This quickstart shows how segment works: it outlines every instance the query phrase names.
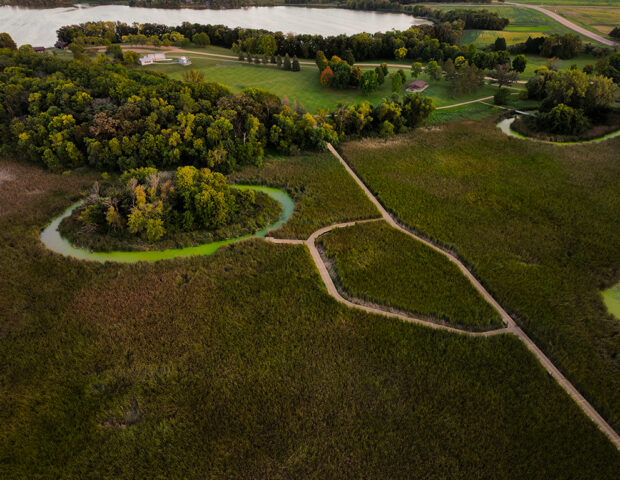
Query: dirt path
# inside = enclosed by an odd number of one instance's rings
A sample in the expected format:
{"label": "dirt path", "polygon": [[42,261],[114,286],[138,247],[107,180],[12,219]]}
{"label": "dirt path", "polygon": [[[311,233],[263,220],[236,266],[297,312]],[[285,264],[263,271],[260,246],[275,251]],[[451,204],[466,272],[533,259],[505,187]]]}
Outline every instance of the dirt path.
{"label": "dirt path", "polygon": [[[338,301],[352,308],[358,309],[371,313],[399,319],[408,322],[423,325],[432,328],[472,336],[488,336],[500,334],[513,334],[519,338],[539,361],[546,370],[578,405],[582,410],[620,451],[620,437],[581,394],[555,366],[530,338],[516,323],[478,280],[456,256],[452,253],[400,225],[396,219],[388,212],[332,145],[328,143],[328,148],[379,211],[381,218],[354,222],[341,223],[322,228],[316,231],[306,240],[278,239],[267,236],[266,240],[278,244],[290,244],[305,245],[309,250],[329,294]],[[337,289],[322,258],[315,244],[317,238],[334,229],[352,226],[358,223],[379,220],[384,220],[392,227],[421,242],[428,247],[443,255],[450,261],[455,264],[487,302],[493,306],[500,315],[506,327],[483,332],[473,332],[441,324],[434,323],[416,316],[386,311],[363,305],[356,304],[343,297]],[[464,104],[478,102],[478,99]]]}
{"label": "dirt path", "polygon": [[604,44],[613,47],[618,46],[618,43],[603,37],[586,29],[575,24],[562,16],[540,6],[517,3],[507,2],[504,4],[524,8],[529,8],[544,14],[568,28],[587,37]]}

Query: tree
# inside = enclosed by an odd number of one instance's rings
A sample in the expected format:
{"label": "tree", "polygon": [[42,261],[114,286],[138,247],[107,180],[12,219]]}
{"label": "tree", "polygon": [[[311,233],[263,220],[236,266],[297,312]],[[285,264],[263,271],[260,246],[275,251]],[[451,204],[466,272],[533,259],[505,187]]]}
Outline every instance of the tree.
{"label": "tree", "polygon": [[[85,49],[83,45],[83,44],[74,42],[70,44],[68,48],[72,52],[74,60],[81,60],[85,58]],[[136,52],[131,52],[134,53]]]}
{"label": "tree", "polygon": [[571,135],[579,135],[589,128],[590,124],[588,119],[581,110],[573,108],[564,104],[560,103],[548,112],[540,114],[537,118],[537,124],[540,129],[552,133]]}
{"label": "tree", "polygon": [[362,74],[360,81],[360,88],[363,94],[367,95],[371,93],[377,89],[379,85],[377,72],[372,70],[368,70]]}
{"label": "tree", "polygon": [[411,77],[414,79],[418,78],[418,76],[422,73],[423,69],[422,63],[418,62],[414,62],[411,67]]}
{"label": "tree", "polygon": [[449,59],[445,61],[443,66],[443,70],[447,79],[452,80],[455,78],[456,74],[456,68],[452,59]]}
{"label": "tree", "polygon": [[292,63],[291,70],[296,72],[300,71],[300,65],[296,55],[295,57],[294,55]]}
{"label": "tree", "polygon": [[395,93],[399,93],[402,87],[403,83],[403,77],[397,72],[391,75],[392,87],[392,92]]}
{"label": "tree", "polygon": [[620,26],[617,26],[613,28],[609,34],[609,36],[613,37],[614,38],[620,38]]}
{"label": "tree", "polygon": [[285,56],[283,64],[283,69],[289,71],[291,70],[291,62],[288,52]]}
{"label": "tree", "polygon": [[203,82],[205,77],[205,73],[194,69],[191,70],[183,72],[182,77],[183,81],[187,83],[193,83],[191,84],[199,83]]}
{"label": "tree", "polygon": [[431,79],[436,80],[437,80],[441,79],[442,71],[441,73],[441,68],[436,61],[433,60],[427,63],[426,71]]}
{"label": "tree", "polygon": [[203,47],[206,46],[210,45],[210,39],[207,33],[204,32],[193,34],[192,41],[195,45]]}
{"label": "tree", "polygon": [[407,48],[403,47],[400,47],[394,51],[394,55],[396,59],[404,59],[406,56],[408,51]]}
{"label": "tree", "polygon": [[585,95],[584,104],[586,112],[592,114],[596,114],[608,108],[614,101],[618,91],[618,86],[614,83],[612,79],[599,75],[590,77],[590,81]]}
{"label": "tree", "polygon": [[503,51],[507,50],[507,44],[505,38],[501,37],[497,37],[494,43],[494,50],[497,51]]}
{"label": "tree", "polygon": [[124,51],[123,56],[123,63],[126,65],[137,65],[139,62],[139,56],[136,52],[132,51]]}
{"label": "tree", "polygon": [[321,74],[320,79],[320,83],[325,87],[330,87],[333,81],[334,77],[334,73],[330,67],[326,67]]}
{"label": "tree", "polygon": [[383,84],[385,80],[385,75],[382,68],[379,66],[378,65],[375,69],[375,71],[377,74],[377,79],[378,85],[383,85]]}
{"label": "tree", "polygon": [[258,46],[259,52],[265,54],[269,56],[274,55],[277,49],[277,44],[275,38],[270,34],[265,34],[260,37],[258,42]]}
{"label": "tree", "polygon": [[509,91],[506,89],[500,87],[494,96],[494,104],[497,105],[505,105],[508,103]]}
{"label": "tree", "polygon": [[527,62],[525,55],[521,54],[515,56],[512,62],[512,67],[515,71],[520,73],[524,72],[525,68],[526,68]]}
{"label": "tree", "polygon": [[276,62],[278,68],[281,68],[282,66],[282,59],[280,55],[277,55]]}
{"label": "tree", "polygon": [[519,76],[518,72],[511,69],[510,62],[505,64],[496,66],[495,70],[489,72],[489,76],[494,79],[497,83],[500,89],[506,85],[510,85],[518,80]]}
{"label": "tree", "polygon": [[7,33],[0,33],[0,48],[7,48],[13,50],[17,50],[17,46],[10,35]]}
{"label": "tree", "polygon": [[318,50],[316,54],[316,63],[319,70],[319,72],[323,72],[328,65],[328,61],[323,51],[322,50]]}
{"label": "tree", "polygon": [[355,63],[355,58],[352,50],[350,49],[346,49],[343,56],[343,60],[346,61],[349,65],[353,66]]}

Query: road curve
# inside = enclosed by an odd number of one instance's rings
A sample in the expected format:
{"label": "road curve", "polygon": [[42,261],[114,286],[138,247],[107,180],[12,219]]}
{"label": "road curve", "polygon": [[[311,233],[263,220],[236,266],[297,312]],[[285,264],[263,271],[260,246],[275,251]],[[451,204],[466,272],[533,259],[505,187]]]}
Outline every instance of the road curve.
{"label": "road curve", "polygon": [[329,293],[340,302],[352,307],[383,315],[399,318],[406,321],[423,324],[430,327],[468,335],[486,336],[501,333],[511,333],[519,338],[539,361],[544,368],[558,383],[577,404],[581,409],[609,439],[619,451],[620,449],[620,436],[615,431],[564,375],[560,371],[520,327],[516,323],[459,259],[455,255],[400,225],[397,221],[383,206],[332,145],[328,143],[328,148],[343,166],[379,211],[383,220],[395,228],[440,253],[457,266],[481,295],[497,310],[507,328],[485,332],[471,332],[429,322],[424,320],[361,306],[353,303],[342,297],[337,290],[315,245],[316,238],[334,228],[353,225],[355,222],[334,225],[315,231],[306,242],[296,240],[292,241],[267,239],[279,243],[306,243]]}
{"label": "road curve", "polygon": [[618,43],[603,37],[586,29],[575,24],[562,16],[540,6],[510,2],[506,2],[505,5],[510,5],[522,8],[529,8],[544,14],[568,28],[574,31],[606,45],[609,46],[614,47],[618,46]]}

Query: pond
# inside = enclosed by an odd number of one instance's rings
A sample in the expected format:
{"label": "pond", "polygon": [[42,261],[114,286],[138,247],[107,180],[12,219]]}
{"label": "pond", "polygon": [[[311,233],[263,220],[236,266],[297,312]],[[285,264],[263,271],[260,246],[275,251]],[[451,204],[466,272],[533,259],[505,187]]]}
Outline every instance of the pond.
{"label": "pond", "polygon": [[288,33],[332,35],[366,32],[372,33],[394,29],[399,30],[407,30],[411,25],[429,23],[429,21],[404,14],[361,11],[333,8],[279,7],[255,7],[225,10],[164,9],[141,8],[118,5],[88,6],[84,4],[66,8],[40,9],[35,10],[8,6],[0,7],[0,32],[8,32],[18,45],[29,44],[36,46],[52,46],[56,41],[56,30],[61,26],[92,21],[112,21],[166,24],[172,26],[179,25],[183,22],[206,24],[222,24],[230,27],[257,28]]}
{"label": "pond", "polygon": [[224,240],[191,247],[174,249],[143,251],[128,251],[94,252],[87,249],[75,247],[67,240],[60,235],[58,228],[62,220],[70,216],[74,209],[78,207],[82,202],[78,202],[70,207],[64,212],[53,220],[42,232],[40,236],[42,243],[51,250],[60,254],[82,260],[89,260],[103,263],[108,262],[116,262],[131,263],[141,261],[153,262],[161,260],[200,255],[209,255],[215,253],[221,246],[230,244],[253,237],[265,237],[269,232],[278,228],[288,220],[294,211],[294,203],[287,193],[281,190],[269,187],[237,185],[232,188],[250,188],[268,195],[280,203],[282,211],[278,221],[253,234]]}

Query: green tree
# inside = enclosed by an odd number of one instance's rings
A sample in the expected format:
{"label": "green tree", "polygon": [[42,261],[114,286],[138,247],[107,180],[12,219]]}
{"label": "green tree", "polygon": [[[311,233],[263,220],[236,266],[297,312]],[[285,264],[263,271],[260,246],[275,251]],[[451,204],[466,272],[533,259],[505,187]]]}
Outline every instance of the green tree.
{"label": "green tree", "polygon": [[494,43],[494,50],[497,51],[503,51],[507,50],[507,44],[505,38],[501,37],[497,37],[497,38]]}
{"label": "green tree", "polygon": [[403,83],[403,79],[401,75],[397,72],[391,75],[391,77],[392,93],[399,93],[402,87]]}
{"label": "green tree", "polygon": [[423,70],[423,65],[419,62],[414,62],[411,67],[411,76],[413,79],[417,79],[422,72]]}
{"label": "green tree", "polygon": [[434,80],[440,80],[442,75],[442,70],[441,68],[436,61],[433,60],[427,63],[426,71],[430,78]]}
{"label": "green tree", "polygon": [[283,69],[287,71],[290,71],[292,67],[290,58],[288,52],[285,56],[283,64]]}
{"label": "green tree", "polygon": [[526,68],[527,62],[525,55],[521,54],[515,56],[512,62],[512,67],[515,71],[520,73],[524,72],[525,68]]}
{"label": "green tree", "polygon": [[183,72],[182,77],[183,81],[187,83],[200,83],[204,81],[205,76],[204,72],[193,69],[188,71]]}
{"label": "green tree", "polygon": [[316,54],[316,63],[319,70],[319,72],[323,72],[328,66],[328,61],[323,51],[322,50],[318,50]]}
{"label": "green tree", "polygon": [[363,73],[360,80],[360,88],[363,94],[367,95],[373,92],[379,87],[377,71],[369,70]]}
{"label": "green tree", "polygon": [[292,71],[296,72],[300,71],[300,64],[297,58],[297,56],[294,56],[293,59],[292,63],[291,68]]}
{"label": "green tree", "polygon": [[259,52],[265,54],[269,56],[274,55],[277,49],[277,44],[275,38],[270,34],[265,34],[260,37],[258,42],[258,46]]}
{"label": "green tree", "polygon": [[210,45],[210,39],[207,33],[203,32],[199,32],[201,33],[197,33],[192,36],[192,42],[196,45],[202,47],[204,47]]}
{"label": "green tree", "polygon": [[10,35],[8,33],[2,32],[4,33],[0,33],[0,48],[7,48],[13,50],[17,50],[17,46]]}

